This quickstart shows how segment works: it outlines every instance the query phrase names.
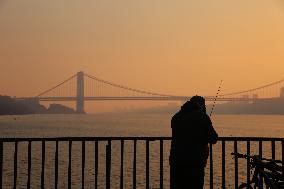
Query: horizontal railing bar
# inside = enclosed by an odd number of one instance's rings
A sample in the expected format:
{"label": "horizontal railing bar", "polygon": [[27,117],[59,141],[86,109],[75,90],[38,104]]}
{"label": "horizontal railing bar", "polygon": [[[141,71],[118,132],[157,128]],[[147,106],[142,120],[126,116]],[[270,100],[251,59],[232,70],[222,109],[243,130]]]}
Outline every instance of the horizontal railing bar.
{"label": "horizontal railing bar", "polygon": [[173,138],[169,137],[60,137],[56,138],[0,138],[0,141],[5,142],[17,142],[24,141],[22,142],[35,141],[103,141],[116,140],[120,141],[121,140],[142,140],[147,141],[147,140],[151,141],[160,140],[170,140]]}
{"label": "horizontal railing bar", "polygon": [[[99,141],[118,140],[142,140],[147,141],[166,140],[170,140],[173,138],[171,137],[61,137],[41,138],[26,138],[22,137],[24,138],[0,138],[1,143],[2,142],[12,142],[27,141],[25,142],[32,141]],[[219,137],[218,140],[221,141],[284,141],[284,138],[263,137]]]}

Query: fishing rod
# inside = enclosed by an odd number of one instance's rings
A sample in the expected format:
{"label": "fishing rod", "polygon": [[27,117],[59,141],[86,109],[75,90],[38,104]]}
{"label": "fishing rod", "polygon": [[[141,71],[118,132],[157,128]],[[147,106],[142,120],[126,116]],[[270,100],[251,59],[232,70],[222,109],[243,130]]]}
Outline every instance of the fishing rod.
{"label": "fishing rod", "polygon": [[210,114],[210,118],[211,117],[215,108],[215,105],[220,92],[222,83],[222,80],[221,80],[219,85],[218,90],[214,99],[214,100]]}

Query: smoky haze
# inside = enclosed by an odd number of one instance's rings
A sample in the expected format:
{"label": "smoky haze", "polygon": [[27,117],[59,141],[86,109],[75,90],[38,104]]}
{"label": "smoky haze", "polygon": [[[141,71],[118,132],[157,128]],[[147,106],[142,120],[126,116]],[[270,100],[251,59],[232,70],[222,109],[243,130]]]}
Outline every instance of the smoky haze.
{"label": "smoky haze", "polygon": [[[283,1],[259,0],[248,0],[188,1],[150,0],[140,1],[123,0],[118,2],[114,0],[108,1],[103,0],[93,1],[63,0],[38,1],[34,0],[18,1],[14,0],[8,1],[1,0],[0,5],[0,62],[1,66],[0,75],[0,94],[15,96],[33,96],[63,80],[81,70],[91,75],[131,87],[161,93],[177,95],[189,95],[193,94],[208,95],[215,95],[220,79],[224,80],[222,92],[233,92],[251,88],[283,78],[284,40],[284,16]],[[93,110],[95,106],[104,109],[121,106],[120,102],[110,103],[99,103],[87,104],[87,110]],[[138,106],[144,106],[139,102],[123,104]]]}

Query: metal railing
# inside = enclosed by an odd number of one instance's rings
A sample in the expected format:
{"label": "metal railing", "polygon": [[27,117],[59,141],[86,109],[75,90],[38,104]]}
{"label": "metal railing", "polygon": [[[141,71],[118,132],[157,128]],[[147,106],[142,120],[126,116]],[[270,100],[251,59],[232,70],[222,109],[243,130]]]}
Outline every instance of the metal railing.
{"label": "metal railing", "polygon": [[[158,160],[156,160],[159,178],[155,180],[159,180],[158,186],[160,189],[165,188],[165,181],[170,182],[165,177],[165,167],[169,166],[164,163],[169,152],[165,152],[165,147],[170,148],[167,144],[171,142],[171,137],[65,137],[61,138],[0,138],[0,188],[4,188],[5,176],[3,173],[3,168],[5,165],[4,156],[13,152],[13,160],[9,159],[7,161],[14,161],[8,169],[13,169],[13,180],[9,181],[8,185],[12,185],[14,189],[17,188],[18,180],[19,162],[18,157],[21,150],[18,145],[24,143],[27,145],[27,152],[20,153],[27,153],[27,157],[26,180],[25,184],[26,188],[31,188],[32,170],[32,143],[40,143],[40,152],[41,156],[40,169],[40,188],[47,188],[45,182],[54,182],[54,188],[59,188],[59,158],[60,154],[59,147],[60,143],[65,143],[69,153],[65,155],[68,163],[67,174],[67,183],[66,188],[72,188],[72,162],[72,156],[74,143],[80,144],[80,152],[75,154],[81,158],[80,166],[81,175],[80,182],[80,187],[85,189],[86,183],[85,179],[86,159],[86,142],[91,143],[95,154],[92,157],[94,165],[94,179],[92,188],[99,188],[98,182],[99,178],[99,157],[101,152],[104,158],[104,188],[111,189],[113,164],[112,157],[119,158],[115,166],[119,166],[119,189],[125,188],[125,164],[132,162],[132,175],[131,188],[136,189],[139,181],[137,177],[138,172],[137,167],[138,158],[141,159],[137,154],[138,150],[137,144],[142,142],[144,146],[143,148],[144,170],[143,172],[145,180],[144,187],[150,189],[150,178],[151,170],[150,168],[151,144],[156,142],[157,148],[155,151]],[[241,152],[250,155],[252,150],[256,151],[261,156],[263,156],[264,150],[263,144],[269,144],[269,149],[265,149],[265,154],[269,153],[272,159],[276,159],[276,153],[284,163],[284,138],[270,138],[248,137],[220,137],[218,140],[220,159],[215,157],[214,153],[218,153],[213,149],[218,148],[210,144],[209,165],[209,185],[210,189],[216,188],[228,188],[228,175],[226,175],[228,171],[228,158],[227,154],[232,152],[236,153]],[[240,182],[239,179],[239,161],[237,158],[233,160],[234,178],[231,178],[233,185],[229,188],[237,188]],[[47,168],[46,158],[52,155],[52,160],[54,164],[52,176],[47,178],[45,174]],[[219,187],[216,187],[214,180],[216,169],[221,169],[221,182]],[[53,153],[46,153],[46,143],[52,142],[55,148]],[[246,181],[248,182],[251,177],[250,173],[249,160],[246,161]],[[128,141],[127,148],[131,148],[131,160],[125,157],[126,143]],[[102,152],[101,147],[102,142],[105,148]],[[10,146],[13,145],[12,150],[6,146]],[[115,148],[115,154],[111,150]],[[232,146],[232,150],[227,146]],[[238,148],[242,145],[242,149]],[[251,148],[253,142],[253,149]],[[220,166],[215,167],[216,164]]]}

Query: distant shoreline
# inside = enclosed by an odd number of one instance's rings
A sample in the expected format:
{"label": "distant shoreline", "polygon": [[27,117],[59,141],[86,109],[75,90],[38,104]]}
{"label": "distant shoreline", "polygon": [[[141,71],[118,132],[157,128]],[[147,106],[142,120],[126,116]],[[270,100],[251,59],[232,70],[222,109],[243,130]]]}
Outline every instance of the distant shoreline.
{"label": "distant shoreline", "polygon": [[[250,103],[244,102],[226,103],[220,104],[216,104],[214,111],[214,114],[223,115],[227,115],[225,114],[232,115],[284,115],[284,98],[274,98],[276,99],[264,100],[254,100],[256,101]],[[160,106],[148,108],[141,109],[129,110],[120,111],[120,112],[125,113],[131,113],[150,114],[154,114],[167,113],[173,114],[178,111],[179,111],[180,107],[181,106],[175,105],[170,105],[166,106]],[[210,113],[212,106],[210,103],[208,106],[207,104],[207,113]],[[120,113],[115,111],[112,113]]]}
{"label": "distant shoreline", "polygon": [[47,109],[45,106],[41,105],[37,99],[19,100],[14,99],[9,96],[1,96],[0,94],[0,115],[16,115],[37,114],[76,114],[76,111],[73,109],[60,104],[51,104]]}
{"label": "distant shoreline", "polygon": [[[256,99],[252,102],[232,102],[220,104],[216,104],[214,111],[214,114],[227,115],[225,114],[239,115],[243,114],[258,115],[284,115],[284,98],[278,97],[280,98],[264,99]],[[75,110],[69,107],[59,104],[52,104],[47,108],[39,103],[39,100],[35,99],[20,100],[16,100],[8,96],[0,96],[0,115],[15,115],[38,114],[78,114]],[[181,107],[175,104],[169,104],[171,105],[153,107],[149,108],[129,110],[112,111],[109,113],[129,113],[152,114],[160,114],[162,113],[173,114],[179,110]],[[211,111],[212,105],[208,104],[207,106],[207,110],[208,114]]]}

